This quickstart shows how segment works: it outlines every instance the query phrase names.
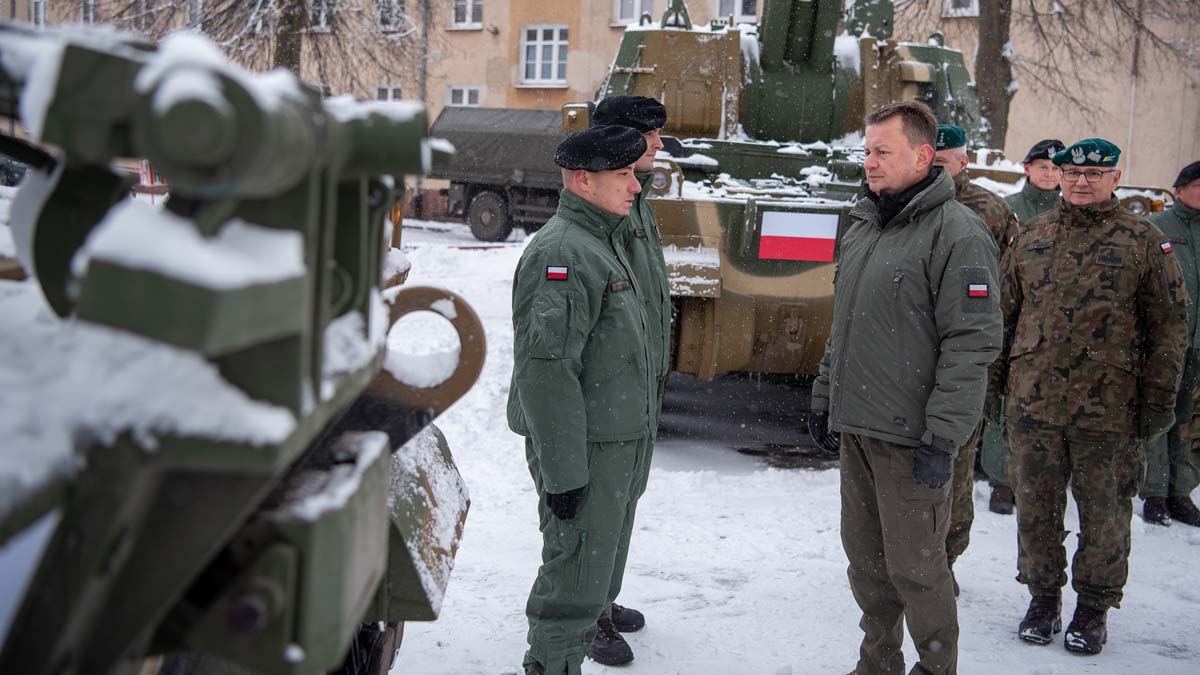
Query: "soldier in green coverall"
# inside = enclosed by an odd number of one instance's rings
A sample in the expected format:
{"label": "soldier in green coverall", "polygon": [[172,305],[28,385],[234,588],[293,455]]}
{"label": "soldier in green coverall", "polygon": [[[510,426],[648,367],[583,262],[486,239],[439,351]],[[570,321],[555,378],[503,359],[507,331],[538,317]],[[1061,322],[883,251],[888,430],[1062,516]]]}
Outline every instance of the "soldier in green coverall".
{"label": "soldier in green coverall", "polygon": [[[665,261],[655,216],[646,198],[655,156],[664,145],[659,135],[667,120],[666,108],[654,98],[638,96],[614,96],[600,101],[591,117],[592,126],[618,125],[632,128],[641,133],[646,143],[646,152],[635,162],[635,171],[642,189],[636,196],[628,217],[619,228],[621,240],[645,309],[647,322],[646,331],[651,361],[657,384],[655,404],[652,410],[651,437],[644,455],[636,460],[642,472],[636,479],[643,487],[647,482],[666,380],[669,373],[669,351],[671,304]],[[640,630],[645,624],[644,616],[636,610],[613,603],[620,592],[636,508],[635,499],[627,509],[610,588],[608,605],[597,623],[597,632],[589,647],[589,657],[604,665],[623,665],[633,660],[632,650],[620,633]]]}
{"label": "soldier in green coverall", "polygon": [[529,649],[524,658],[525,675],[577,675],[601,616],[611,607],[610,590],[632,507],[645,488],[645,468],[657,403],[657,373],[649,346],[644,294],[624,248],[622,226],[641,188],[634,173],[634,164],[647,150],[642,134],[625,126],[598,126],[570,135],[556,150],[555,161],[563,170],[563,187],[557,212],[528,245],[517,266],[513,287],[514,365],[508,404],[509,428],[526,437],[526,456],[539,500],[539,527],[543,536],[542,560],[526,606]]}

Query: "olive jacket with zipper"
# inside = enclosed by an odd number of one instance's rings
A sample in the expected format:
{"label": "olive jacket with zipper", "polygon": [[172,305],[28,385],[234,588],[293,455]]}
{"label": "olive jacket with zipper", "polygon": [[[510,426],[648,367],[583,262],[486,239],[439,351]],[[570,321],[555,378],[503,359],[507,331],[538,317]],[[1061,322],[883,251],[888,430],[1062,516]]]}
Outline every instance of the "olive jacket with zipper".
{"label": "olive jacket with zipper", "polygon": [[812,409],[828,411],[832,431],[859,434],[906,446],[918,446],[926,430],[960,448],[974,431],[982,414],[988,367],[999,352],[1001,340],[998,281],[998,248],[977,216],[955,200],[953,179],[938,167],[935,179],[887,222],[882,224],[876,196],[868,192],[851,211],[851,223],[840,242],[831,333],[812,392]]}

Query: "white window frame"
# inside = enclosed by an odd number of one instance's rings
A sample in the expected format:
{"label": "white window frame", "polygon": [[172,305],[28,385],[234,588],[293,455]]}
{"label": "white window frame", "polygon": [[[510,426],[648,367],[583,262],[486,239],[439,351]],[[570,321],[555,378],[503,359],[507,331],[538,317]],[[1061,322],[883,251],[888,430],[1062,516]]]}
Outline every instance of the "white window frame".
{"label": "white window frame", "polygon": [[[466,107],[478,107],[482,106],[483,98],[483,87],[476,85],[449,85],[446,90],[445,103],[446,106]],[[454,103],[454,97],[455,92],[461,94],[460,102]],[[471,94],[475,94],[475,102],[471,104],[470,99]]]}
{"label": "white window frame", "polygon": [[47,23],[47,10],[48,0],[30,0],[30,22],[36,28],[44,28]]}
{"label": "white window frame", "polygon": [[[656,0],[613,0],[613,8],[612,21],[611,25],[620,26],[634,24],[638,23],[643,13],[649,13],[651,17],[657,19],[658,17],[656,5]],[[622,15],[622,6],[628,2],[631,8],[632,15]]]}
{"label": "white window frame", "polygon": [[307,30],[314,33],[325,33],[330,32],[334,9],[333,5],[336,0],[309,0],[309,18],[310,24]]}
{"label": "white window frame", "polygon": [[97,15],[96,12],[97,0],[80,0],[79,7],[80,22],[84,24],[95,24]]}
{"label": "white window frame", "polygon": [[[450,16],[450,30],[481,30],[483,26],[483,15],[484,7],[483,0],[450,0],[449,4]],[[464,9],[464,13],[465,20],[461,22],[457,20],[457,11],[460,7]],[[479,16],[479,21],[473,21],[471,20],[474,15],[477,9]]]}
{"label": "white window frame", "polygon": [[374,94],[374,100],[379,101],[397,101],[402,100],[403,94],[403,89],[402,85],[396,84],[377,84],[372,87]]}
{"label": "white window frame", "polygon": [[[736,23],[752,23],[757,22],[758,18],[757,13],[760,7],[760,0],[755,0],[755,12],[750,14],[744,14],[740,11],[743,5],[743,0],[714,0],[713,4],[714,18],[725,20],[732,14]],[[733,12],[722,12],[722,1],[732,2],[734,10]]]}
{"label": "white window frame", "polygon": [[[372,8],[376,16],[376,23],[381,31],[386,32],[399,32],[405,29],[404,17],[406,9],[404,0],[372,0]],[[379,12],[379,3],[382,1],[392,3],[397,14],[395,18],[396,22],[391,24],[383,22],[382,17]]]}
{"label": "white window frame", "polygon": [[956,8],[952,7],[952,0],[945,0],[944,5],[943,17],[951,18],[958,17],[979,17],[979,0],[968,0],[968,7]]}
{"label": "white window frame", "polygon": [[[521,26],[519,69],[519,82],[526,87],[566,87],[565,67],[569,58],[569,42],[570,34],[568,24],[533,24]],[[535,48],[534,77],[529,79],[526,75],[528,65],[527,54],[529,44],[528,33],[536,30]],[[543,62],[541,56],[544,46],[552,46],[552,78],[541,78]],[[564,75],[558,78],[558,69],[559,61],[557,57],[560,46],[566,49],[567,53],[562,62],[564,66]],[[554,38],[548,43],[543,36],[544,30],[554,30]],[[563,31],[567,33],[566,39],[559,39]]]}

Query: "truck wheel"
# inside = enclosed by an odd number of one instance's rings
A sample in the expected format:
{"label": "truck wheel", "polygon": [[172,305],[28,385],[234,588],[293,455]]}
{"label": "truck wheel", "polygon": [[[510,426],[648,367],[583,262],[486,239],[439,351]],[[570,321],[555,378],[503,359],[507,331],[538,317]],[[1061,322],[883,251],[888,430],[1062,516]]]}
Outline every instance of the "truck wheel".
{"label": "truck wheel", "polygon": [[467,221],[473,234],[477,239],[490,242],[501,241],[507,239],[513,229],[507,210],[507,206],[503,197],[495,192],[487,191],[481,191],[472,198],[467,214]]}

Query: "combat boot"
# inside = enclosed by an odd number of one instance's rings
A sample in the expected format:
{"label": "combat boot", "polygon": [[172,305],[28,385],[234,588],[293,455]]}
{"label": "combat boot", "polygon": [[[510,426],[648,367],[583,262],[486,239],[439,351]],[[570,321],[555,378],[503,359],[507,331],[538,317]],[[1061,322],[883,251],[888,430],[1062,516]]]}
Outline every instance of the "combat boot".
{"label": "combat boot", "polygon": [[1106,609],[1096,609],[1080,604],[1076,608],[1074,615],[1065,635],[1064,644],[1067,650],[1074,652],[1086,654],[1099,654],[1107,640]]}
{"label": "combat boot", "polygon": [[631,648],[614,626],[610,618],[602,617],[597,623],[597,633],[589,645],[588,656],[596,662],[609,666],[624,665],[630,663],[634,658]]}
{"label": "combat boot", "polygon": [[1166,501],[1170,516],[1176,521],[1195,527],[1200,527],[1200,511],[1189,496],[1178,496],[1168,498]]}
{"label": "combat boot", "polygon": [[992,489],[989,501],[989,510],[994,513],[1005,515],[1009,515],[1013,513],[1015,504],[1015,496],[1010,486],[1004,485],[994,485]]}
{"label": "combat boot", "polygon": [[612,603],[610,611],[611,620],[615,628],[622,633],[636,632],[645,626],[645,617],[640,611]]}
{"label": "combat boot", "polygon": [[1023,640],[1037,644],[1049,644],[1053,639],[1053,635],[1062,631],[1061,610],[1061,595],[1036,595],[1032,598],[1026,614],[1019,626],[1019,637]]}
{"label": "combat boot", "polygon": [[1143,517],[1146,522],[1166,526],[1172,525],[1172,520],[1166,497],[1147,497],[1144,502],[1143,511]]}

